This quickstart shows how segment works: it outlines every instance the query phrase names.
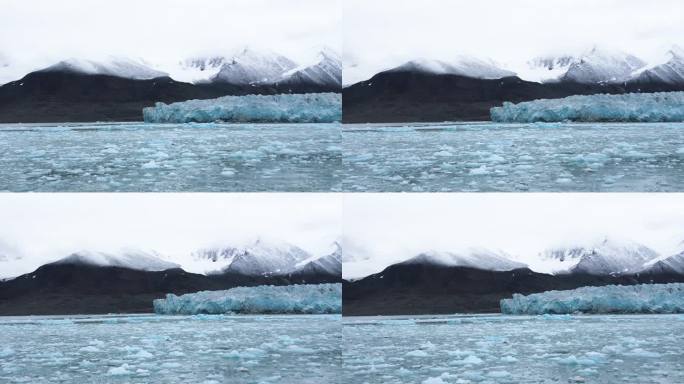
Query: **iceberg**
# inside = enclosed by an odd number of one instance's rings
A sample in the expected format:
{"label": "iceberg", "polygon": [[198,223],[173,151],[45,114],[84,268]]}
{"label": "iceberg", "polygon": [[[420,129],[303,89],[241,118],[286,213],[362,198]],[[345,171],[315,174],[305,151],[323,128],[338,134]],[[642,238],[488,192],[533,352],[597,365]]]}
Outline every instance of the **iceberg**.
{"label": "iceberg", "polygon": [[239,313],[244,314],[337,314],[341,313],[342,303],[342,286],[338,283],[333,284],[324,284],[273,286],[237,287],[228,290],[216,291],[204,291],[181,295],[167,294],[166,299],[157,299],[153,301],[154,311],[158,314],[182,314],[186,315]]}
{"label": "iceberg", "polygon": [[583,287],[572,290],[556,291],[550,291],[528,295],[514,294],[511,299],[504,299],[500,301],[501,313],[519,315],[563,314],[580,313],[603,314],[613,313],[629,314],[657,313],[662,314],[684,313],[684,283],[671,283],[669,284],[647,284],[627,286],[614,285],[599,287]]}
{"label": "iceberg", "polygon": [[146,123],[205,123],[221,121],[225,122],[298,123],[321,123],[340,122],[342,115],[342,102],[340,93],[312,93],[307,94],[248,95],[242,96],[226,96],[214,99],[202,100],[191,100],[167,104],[159,102],[153,107],[147,107],[143,109],[143,118]]}
{"label": "iceberg", "polygon": [[684,121],[684,92],[659,92],[657,93],[637,93],[613,95],[604,94],[592,95],[579,95],[558,99],[543,99],[515,104],[510,102],[504,102],[503,106],[491,108],[490,113],[492,121],[499,122],[515,122],[519,123],[572,121],[585,122],[680,122]]}

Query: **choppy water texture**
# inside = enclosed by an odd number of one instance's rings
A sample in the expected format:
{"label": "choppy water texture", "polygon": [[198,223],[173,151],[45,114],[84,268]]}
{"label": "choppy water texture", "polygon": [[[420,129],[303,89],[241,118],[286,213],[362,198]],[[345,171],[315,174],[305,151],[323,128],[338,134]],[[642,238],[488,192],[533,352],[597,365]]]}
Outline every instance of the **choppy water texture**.
{"label": "choppy water texture", "polygon": [[684,382],[684,348],[684,316],[678,315],[607,316],[601,315],[573,316],[494,316],[468,316],[405,318],[374,317],[370,318],[352,317],[343,319],[343,357],[345,381],[351,383],[416,383],[433,384],[456,383],[593,383],[597,384],[640,383],[674,384]]}
{"label": "choppy water texture", "polygon": [[456,124],[426,124],[410,126],[346,125],[343,130],[343,189],[347,191],[684,191],[684,123],[607,124],[538,123],[534,124],[460,123]]}
{"label": "choppy water texture", "polygon": [[296,316],[207,316],[181,317],[144,316],[120,317],[85,317],[76,319],[18,318],[0,317],[0,383],[215,383],[337,383],[341,374],[341,333],[339,316],[300,315]]}
{"label": "choppy water texture", "polygon": [[327,191],[339,189],[340,184],[339,173],[341,167],[340,124],[81,124],[60,126],[22,125],[0,125],[0,191],[262,191]]}

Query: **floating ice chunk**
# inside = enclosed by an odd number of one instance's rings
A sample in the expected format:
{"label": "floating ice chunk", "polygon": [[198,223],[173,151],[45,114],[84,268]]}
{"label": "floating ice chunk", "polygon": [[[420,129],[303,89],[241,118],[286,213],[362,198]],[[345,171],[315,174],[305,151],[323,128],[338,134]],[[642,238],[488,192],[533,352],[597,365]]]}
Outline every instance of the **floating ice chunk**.
{"label": "floating ice chunk", "polygon": [[420,349],[425,350],[434,350],[437,348],[432,342],[428,341],[427,342],[420,345]]}
{"label": "floating ice chunk", "polygon": [[113,367],[108,370],[107,375],[112,376],[121,376],[130,375],[133,373],[128,369],[131,368],[128,364],[124,364],[122,365],[117,367]]}
{"label": "floating ice chunk", "polygon": [[155,169],[160,167],[158,163],[154,160],[150,160],[150,161],[143,164],[142,164],[141,168],[146,169]]}
{"label": "floating ice chunk", "polygon": [[80,352],[95,353],[102,351],[96,347],[91,345],[92,346],[89,346],[83,347],[79,349]]}
{"label": "floating ice chunk", "polygon": [[661,356],[659,353],[646,350],[645,350],[641,348],[637,348],[629,352],[623,354],[627,356],[638,357],[653,358],[657,358]]}
{"label": "floating ice chunk", "polygon": [[15,352],[12,348],[8,347],[4,347],[4,348],[0,350],[0,358],[4,358],[9,357],[15,354]]}
{"label": "floating ice chunk", "polygon": [[448,384],[440,377],[430,377],[422,382],[422,384]]}
{"label": "floating ice chunk", "polygon": [[670,284],[647,284],[627,286],[614,285],[599,287],[584,287],[572,290],[560,291],[550,291],[526,296],[515,293],[511,299],[503,299],[500,303],[501,311],[505,314],[558,314],[581,313],[684,313],[684,283],[672,283]]}
{"label": "floating ice chunk", "polygon": [[487,166],[486,165],[482,165],[476,168],[470,169],[469,174],[474,175],[486,175],[491,173]]}
{"label": "floating ice chunk", "polygon": [[247,348],[241,351],[233,350],[223,356],[233,359],[254,359],[263,357],[267,354],[263,350],[256,348]]}
{"label": "floating ice chunk", "polygon": [[454,361],[453,364],[458,365],[478,365],[483,363],[483,360],[478,357],[474,355],[470,355],[465,358],[461,360]]}
{"label": "floating ice chunk", "polygon": [[135,353],[129,356],[130,357],[136,359],[147,359],[152,358],[155,356],[154,355],[144,350],[140,349]]}
{"label": "floating ice chunk", "polygon": [[508,355],[509,356],[505,356],[502,358],[501,359],[502,362],[513,363],[518,362],[518,359],[512,356]]}
{"label": "floating ice chunk", "polygon": [[679,122],[684,121],[684,92],[661,92],[657,93],[638,93],[615,95],[602,94],[594,95],[579,95],[558,99],[543,99],[515,104],[506,101],[501,107],[495,107],[490,110],[491,119],[496,122],[517,122],[521,123],[574,121],[593,122]]}
{"label": "floating ice chunk", "polygon": [[315,351],[314,349],[302,347],[297,345],[289,345],[283,349],[283,351],[288,352],[294,353],[307,354],[314,353]]}
{"label": "floating ice chunk", "polygon": [[341,120],[342,112],[341,95],[337,93],[314,93],[310,94],[291,94],[228,96],[206,100],[192,100],[170,104],[158,103],[153,107],[143,108],[144,121],[150,123],[186,123],[195,122],[202,123],[219,121],[232,122],[266,122],[289,123],[316,123],[337,122]]}
{"label": "floating ice chunk", "polygon": [[510,373],[506,371],[490,371],[487,375],[488,377],[495,378],[505,378],[511,375],[510,374]]}
{"label": "floating ice chunk", "polygon": [[159,314],[211,314],[234,313],[297,313],[320,314],[341,313],[342,300],[341,299],[342,287],[340,283],[334,284],[240,287],[222,291],[205,291],[179,296],[168,294],[165,299],[154,300],[153,304],[155,312]]}

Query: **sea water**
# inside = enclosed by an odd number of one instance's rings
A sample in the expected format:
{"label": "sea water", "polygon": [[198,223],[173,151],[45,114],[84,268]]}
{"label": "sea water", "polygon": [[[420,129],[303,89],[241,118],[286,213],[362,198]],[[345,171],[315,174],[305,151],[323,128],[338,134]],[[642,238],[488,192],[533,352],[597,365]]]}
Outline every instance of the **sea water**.
{"label": "sea water", "polygon": [[73,191],[77,192],[98,191],[164,191],[221,192],[244,191],[329,191],[339,189],[339,172],[341,167],[340,124],[223,124],[213,123],[193,124],[95,123],[54,125],[34,124],[0,124],[0,191]]}
{"label": "sea water", "polygon": [[596,315],[576,316],[566,315],[522,316],[481,315],[475,316],[365,317],[344,317],[343,322],[343,358],[345,383],[393,384],[406,383],[441,384],[492,383],[581,383],[612,384],[616,383],[667,384],[684,383],[684,315]]}
{"label": "sea water", "polygon": [[341,334],[340,315],[298,315],[238,316],[210,315],[192,316],[116,315],[111,316],[37,317],[0,317],[0,383],[206,383],[298,383],[338,383],[341,375]]}
{"label": "sea water", "polygon": [[362,124],[345,125],[343,129],[343,177],[342,186],[345,191],[614,191],[646,192],[655,191],[684,191],[684,123],[536,123],[524,124],[502,123],[444,123],[440,124],[402,124],[398,125]]}

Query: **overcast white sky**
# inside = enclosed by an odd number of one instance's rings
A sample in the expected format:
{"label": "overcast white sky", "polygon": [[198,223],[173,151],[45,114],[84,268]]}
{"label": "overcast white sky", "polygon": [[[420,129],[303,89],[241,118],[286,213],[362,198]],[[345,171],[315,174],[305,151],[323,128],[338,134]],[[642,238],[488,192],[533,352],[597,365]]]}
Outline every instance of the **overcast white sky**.
{"label": "overcast white sky", "polygon": [[682,250],[684,237],[684,195],[680,194],[471,194],[344,194],[343,250],[345,258],[369,259],[364,263],[344,265],[343,272],[346,278],[355,278],[358,273],[368,274],[378,272],[387,266],[399,262],[426,251],[456,251],[471,247],[480,247],[507,252],[523,263],[532,263],[543,250],[555,246],[588,245],[608,237],[617,241],[632,241],[644,244],[664,255],[670,255]]}
{"label": "overcast white sky", "polygon": [[635,54],[648,61],[658,61],[672,44],[684,45],[684,2],[680,0],[660,0],[649,2],[641,0],[386,0],[345,0],[343,4],[344,24],[344,38],[345,84],[363,80],[382,70],[393,67],[413,58],[429,58],[447,60],[461,54],[490,58],[500,63],[516,67],[533,56],[581,52],[595,45],[609,49],[618,49]]}
{"label": "overcast white sky", "polygon": [[49,65],[56,60],[72,57],[97,58],[110,55],[142,58],[153,63],[172,60],[176,62],[189,56],[206,53],[220,53],[246,46],[275,51],[299,60],[306,60],[317,47],[326,46],[341,50],[342,0],[76,0],[0,0],[0,53],[7,57],[6,61],[21,67]]}
{"label": "overcast white sky", "polygon": [[[66,256],[73,251],[86,250],[111,252],[126,247],[157,251],[170,260],[182,264],[192,252],[201,248],[215,246],[243,245],[260,237],[284,241],[299,246],[315,255],[322,255],[332,251],[334,242],[340,238],[341,203],[336,194],[136,194],[118,193],[114,194],[4,194],[0,200],[0,255],[5,255],[9,262],[0,262],[0,278],[29,272],[46,263]],[[21,260],[13,261],[14,256],[22,256]]]}

